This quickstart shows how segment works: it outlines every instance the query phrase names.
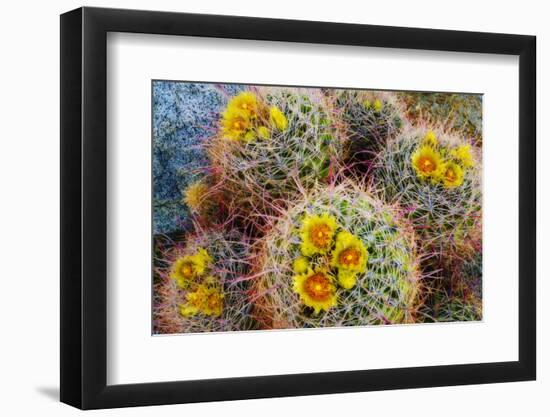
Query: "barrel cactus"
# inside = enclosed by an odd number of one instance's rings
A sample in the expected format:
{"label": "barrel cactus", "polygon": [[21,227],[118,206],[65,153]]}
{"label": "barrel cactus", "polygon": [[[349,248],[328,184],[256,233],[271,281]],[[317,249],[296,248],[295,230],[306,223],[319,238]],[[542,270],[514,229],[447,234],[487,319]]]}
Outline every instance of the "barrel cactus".
{"label": "barrel cactus", "polygon": [[482,251],[478,252],[472,257],[463,261],[461,268],[458,271],[458,275],[455,280],[454,291],[459,293],[465,298],[475,297],[480,300],[482,299]]}
{"label": "barrel cactus", "polygon": [[481,300],[482,296],[482,267],[483,263],[482,236],[481,226],[471,231],[467,238],[460,241],[460,245],[452,252],[445,254],[441,263],[443,267],[442,275],[450,278],[449,282],[443,281],[444,286],[440,285],[447,293],[460,296],[467,300],[473,296]]}
{"label": "barrel cactus", "polygon": [[480,298],[473,296],[466,299],[459,296],[452,296],[444,295],[436,300],[433,310],[433,320],[437,322],[481,321],[482,317],[482,302]]}
{"label": "barrel cactus", "polygon": [[221,118],[219,132],[209,143],[208,150],[218,186],[229,208],[247,227],[257,231],[291,199],[303,189],[308,189],[327,180],[334,168],[335,161],[341,160],[343,146],[337,136],[323,95],[318,90],[269,87],[250,89],[231,98]]}
{"label": "barrel cactus", "polygon": [[252,297],[255,304],[254,314],[263,328],[290,328],[367,325],[414,322],[419,302],[419,291],[421,284],[415,240],[410,226],[399,216],[394,208],[383,203],[348,180],[337,185],[317,187],[281,215],[267,235],[257,242],[258,249],[253,270],[255,279]]}
{"label": "barrel cactus", "polygon": [[450,254],[440,259],[439,270],[431,264],[432,275],[424,281],[425,302],[419,315],[419,321],[432,322],[461,321],[478,321],[482,319],[482,254],[481,247],[473,245],[470,249],[462,247],[460,254]]}
{"label": "barrel cactus", "polygon": [[372,161],[377,154],[385,145],[387,141],[393,138],[399,133],[406,122],[403,118],[400,103],[393,93],[367,90],[334,90],[330,93],[334,98],[334,107],[336,115],[342,122],[342,128],[348,139],[346,148],[346,166],[351,173],[362,176],[369,172],[372,167]]}
{"label": "barrel cactus", "polygon": [[246,275],[248,269],[246,261],[249,245],[242,235],[235,232],[227,233],[212,231],[200,231],[187,236],[179,242],[175,242],[156,252],[162,257],[155,271],[153,319],[154,318],[154,333],[186,333],[249,330],[256,328],[256,324],[251,318],[248,297],[248,284],[242,277]]}
{"label": "barrel cactus", "polygon": [[453,253],[458,250],[473,231],[481,229],[481,151],[462,136],[440,130],[421,127],[407,129],[387,144],[378,156],[374,173],[379,189],[379,193],[386,202],[399,204],[408,218],[412,220],[423,248],[437,255]]}

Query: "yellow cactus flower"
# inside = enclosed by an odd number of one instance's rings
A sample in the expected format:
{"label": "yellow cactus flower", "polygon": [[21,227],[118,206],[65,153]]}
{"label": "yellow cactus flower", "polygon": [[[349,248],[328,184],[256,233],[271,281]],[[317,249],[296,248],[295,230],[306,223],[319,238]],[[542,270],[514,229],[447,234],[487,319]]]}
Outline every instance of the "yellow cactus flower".
{"label": "yellow cactus flower", "polygon": [[195,315],[199,312],[198,308],[195,307],[190,305],[184,304],[183,304],[179,306],[179,311],[182,316],[187,317],[191,317]]}
{"label": "yellow cactus flower", "polygon": [[425,145],[429,146],[434,147],[438,146],[438,141],[437,137],[433,131],[429,130],[430,131],[427,131],[423,139],[422,143]]}
{"label": "yellow cactus flower", "polygon": [[222,134],[227,138],[233,140],[238,140],[242,139],[252,126],[249,114],[242,110],[228,107],[222,116]]}
{"label": "yellow cactus flower", "polygon": [[411,163],[418,177],[422,179],[437,179],[442,164],[441,155],[434,149],[431,146],[423,145],[414,152],[411,156]]}
{"label": "yellow cactus flower", "polygon": [[367,267],[368,253],[366,247],[360,239],[347,231],[343,231],[337,234],[335,248],[332,253],[331,262],[332,267],[338,268],[338,279],[341,286],[347,289],[352,288],[355,284],[355,275],[366,271]]}
{"label": "yellow cactus flower", "polygon": [[306,273],[295,275],[293,289],[298,295],[303,304],[314,309],[315,314],[319,314],[321,310],[327,311],[337,304],[336,288],[333,284],[333,279],[326,270],[320,269],[313,271],[310,268]]}
{"label": "yellow cactus flower", "polygon": [[344,270],[340,270],[338,273],[338,282],[341,287],[347,290],[351,289],[352,288],[356,285],[357,277],[356,279],[357,274],[352,272],[348,272]]}
{"label": "yellow cactus flower", "polygon": [[230,100],[222,116],[222,132],[225,137],[234,140],[243,140],[248,143],[256,138],[254,131],[254,121],[258,116],[258,103],[256,95],[250,92],[242,92]]}
{"label": "yellow cactus flower", "polygon": [[200,209],[201,205],[205,198],[209,190],[208,186],[204,182],[199,180],[191,184],[185,189],[183,201],[191,210],[196,211]]}
{"label": "yellow cactus flower", "polygon": [[188,255],[177,259],[172,266],[171,272],[170,274],[171,278],[175,280],[178,286],[182,288],[187,288],[192,281],[197,275],[192,256]]}
{"label": "yellow cactus flower", "polygon": [[451,151],[451,156],[457,160],[464,168],[471,168],[474,164],[470,145],[466,144],[467,145],[462,145]]}
{"label": "yellow cactus flower", "polygon": [[310,256],[317,253],[322,254],[326,254],[331,248],[335,231],[337,227],[337,223],[335,218],[327,213],[323,213],[321,216],[315,215],[308,215],[304,218],[300,232],[300,236],[302,240],[301,251],[304,256]]}
{"label": "yellow cactus flower", "polygon": [[223,305],[224,295],[219,289],[210,288],[208,294],[205,304],[203,306],[202,311],[204,314],[219,317],[222,313],[223,309]]}
{"label": "yellow cactus flower", "polygon": [[382,102],[378,99],[374,101],[374,107],[375,111],[380,112],[382,110],[383,106]]}
{"label": "yellow cactus flower", "polygon": [[206,249],[199,247],[194,257],[194,258],[198,266],[199,274],[201,275],[203,274],[205,269],[213,260],[211,256],[209,254]]}
{"label": "yellow cactus flower", "polygon": [[288,125],[288,121],[283,112],[276,107],[275,108],[274,106],[270,108],[270,120],[273,125],[280,131],[283,131],[287,129]]}
{"label": "yellow cactus flower", "polygon": [[270,135],[270,131],[267,127],[263,126],[259,126],[257,130],[258,137],[262,138],[263,139],[269,139]]}
{"label": "yellow cactus flower", "polygon": [[195,291],[187,293],[186,298],[187,303],[180,306],[180,314],[187,317],[200,313],[210,316],[220,316],[223,310],[223,303],[224,295],[220,289],[206,285],[200,284]]}
{"label": "yellow cactus flower", "polygon": [[304,273],[308,270],[309,266],[309,262],[307,258],[303,257],[299,257],[294,261],[293,266],[293,270],[296,274],[300,274]]}
{"label": "yellow cactus flower", "polygon": [[245,114],[250,118],[254,118],[257,114],[258,108],[257,98],[255,94],[246,91],[240,93],[231,99],[228,104],[228,109],[236,110]]}
{"label": "yellow cactus flower", "polygon": [[247,132],[246,132],[243,137],[243,140],[248,143],[253,141],[256,137],[255,133],[251,130]]}
{"label": "yellow cactus flower", "polygon": [[365,100],[363,103],[364,107],[367,109],[371,107],[371,102],[369,100]]}
{"label": "yellow cactus flower", "polygon": [[212,259],[206,250],[200,247],[195,254],[183,256],[177,259],[172,266],[170,275],[172,279],[174,279],[179,287],[183,288],[187,288],[194,279],[203,275],[207,267],[212,261]]}
{"label": "yellow cactus flower", "polygon": [[446,188],[454,188],[462,185],[464,178],[464,172],[461,166],[453,162],[447,162],[442,165],[440,172],[440,178]]}

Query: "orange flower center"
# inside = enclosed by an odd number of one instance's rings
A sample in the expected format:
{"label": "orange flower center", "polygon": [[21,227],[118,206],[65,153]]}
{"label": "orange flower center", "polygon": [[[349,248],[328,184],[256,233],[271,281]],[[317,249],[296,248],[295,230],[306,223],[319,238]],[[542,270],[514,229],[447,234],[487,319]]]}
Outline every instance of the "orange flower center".
{"label": "orange flower center", "polygon": [[435,161],[431,158],[426,156],[424,156],[419,159],[419,167],[422,172],[426,173],[430,173],[434,171],[436,167]]}
{"label": "orange flower center", "polygon": [[456,172],[455,174],[454,170],[449,168],[450,169],[447,169],[445,173],[445,177],[447,181],[451,182],[455,181],[457,177],[456,176]]}
{"label": "orange flower center", "polygon": [[208,307],[213,310],[219,307],[221,303],[220,304],[221,298],[217,294],[213,294],[209,296],[208,301]]}
{"label": "orange flower center", "polygon": [[313,275],[307,278],[304,283],[304,289],[308,296],[317,301],[322,301],[326,300],[331,296],[332,290],[330,279],[320,272],[318,272]]}
{"label": "orange flower center", "polygon": [[238,130],[239,129],[242,127],[243,123],[239,121],[235,121],[233,124],[233,127]]}
{"label": "orange flower center", "polygon": [[188,278],[192,277],[193,273],[193,268],[192,264],[187,263],[182,266],[181,271],[184,277]]}
{"label": "orange flower center", "polygon": [[311,227],[309,236],[314,245],[318,248],[326,248],[330,242],[331,234],[331,229],[328,225],[324,224],[320,224]]}
{"label": "orange flower center", "polygon": [[342,251],[339,256],[339,263],[346,266],[357,266],[359,263],[361,255],[360,251],[353,247],[351,247]]}

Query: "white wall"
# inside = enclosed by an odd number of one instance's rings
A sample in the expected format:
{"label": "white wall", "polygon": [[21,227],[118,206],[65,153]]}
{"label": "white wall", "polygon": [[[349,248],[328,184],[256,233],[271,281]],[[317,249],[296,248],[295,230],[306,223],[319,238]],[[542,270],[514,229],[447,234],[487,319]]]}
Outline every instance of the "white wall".
{"label": "white wall", "polygon": [[[0,345],[0,409],[4,415],[75,415],[77,411],[57,402],[58,389],[59,221],[59,159],[58,155],[59,119],[59,13],[81,6],[79,1],[62,0],[55,2],[35,1],[3,2],[0,20],[0,71],[1,75],[0,100],[0,180],[3,199],[0,208],[0,277],[1,281],[0,316],[3,336]],[[146,0],[98,1],[88,0],[86,5],[205,13],[228,14],[468,30],[533,34],[538,36],[539,202],[538,335],[539,362],[537,382],[293,398],[103,411],[93,415],[221,415],[295,415],[303,413],[325,416],[351,413],[360,415],[457,416],[486,414],[504,416],[521,415],[540,416],[549,414],[550,368],[547,354],[550,344],[549,307],[545,298],[550,292],[549,267],[544,258],[550,248],[550,221],[539,214],[550,211],[550,196],[546,185],[550,176],[550,165],[542,166],[544,151],[550,152],[550,145],[542,140],[550,131],[542,119],[550,99],[549,83],[542,76],[544,70],[548,75],[550,29],[545,18],[544,3],[536,0],[488,2],[465,0],[451,2],[433,1],[400,1],[384,0],[365,2],[349,0],[299,2],[295,0],[263,2],[256,0],[202,0],[186,4],[176,0]]]}

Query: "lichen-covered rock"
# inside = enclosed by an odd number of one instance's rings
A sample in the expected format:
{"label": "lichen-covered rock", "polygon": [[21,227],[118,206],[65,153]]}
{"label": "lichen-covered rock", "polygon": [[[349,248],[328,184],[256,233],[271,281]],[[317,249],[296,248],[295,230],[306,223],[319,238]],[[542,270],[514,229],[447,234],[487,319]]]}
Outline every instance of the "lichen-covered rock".
{"label": "lichen-covered rock", "polygon": [[167,233],[184,228],[188,225],[189,210],[182,202],[182,191],[191,183],[205,175],[209,164],[204,148],[204,143],[216,130],[220,113],[227,100],[227,96],[235,93],[242,88],[237,85],[223,85],[179,82],[171,81],[153,81],[152,94],[153,127],[153,225],[154,233]]}

